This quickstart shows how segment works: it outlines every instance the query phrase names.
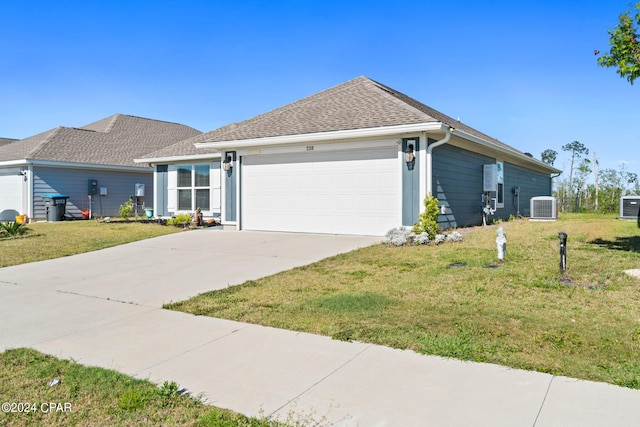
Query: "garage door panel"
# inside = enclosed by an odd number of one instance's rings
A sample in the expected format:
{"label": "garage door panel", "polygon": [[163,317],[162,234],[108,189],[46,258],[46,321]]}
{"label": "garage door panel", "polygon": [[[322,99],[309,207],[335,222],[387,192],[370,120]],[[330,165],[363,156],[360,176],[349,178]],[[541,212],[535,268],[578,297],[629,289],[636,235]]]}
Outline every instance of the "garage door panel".
{"label": "garage door panel", "polygon": [[400,222],[399,192],[400,188],[400,171],[396,148],[343,152],[310,153],[275,156],[244,157],[242,172],[242,227],[246,229],[347,234],[361,234],[382,235]]}
{"label": "garage door panel", "polygon": [[23,176],[18,174],[18,172],[11,174],[0,174],[0,221],[14,221],[16,216],[23,213]]}

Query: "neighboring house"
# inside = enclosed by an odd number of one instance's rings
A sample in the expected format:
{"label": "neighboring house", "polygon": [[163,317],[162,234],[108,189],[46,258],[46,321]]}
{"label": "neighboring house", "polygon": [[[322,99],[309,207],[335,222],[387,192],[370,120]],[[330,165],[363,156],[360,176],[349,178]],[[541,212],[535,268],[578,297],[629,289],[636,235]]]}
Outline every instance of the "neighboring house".
{"label": "neighboring house", "polygon": [[82,218],[82,212],[92,211],[93,216],[119,216],[119,206],[134,194],[136,184],[145,184],[145,199],[138,199],[150,207],[153,203],[153,169],[134,163],[132,159],[202,133],[197,130],[184,125],[125,115],[117,114],[80,128],[58,127],[31,137],[0,144],[0,220],[14,220],[16,215],[26,214],[32,219],[46,219],[42,194],[59,193],[69,196],[66,211],[68,218]]}
{"label": "neighboring house", "polygon": [[382,84],[364,77],[353,80],[239,123],[230,124],[137,159],[138,163],[148,163],[155,167],[156,212],[166,216],[192,211],[199,206],[198,196],[207,204],[206,215],[220,215],[222,223],[234,225],[239,229],[342,234],[384,235],[391,228],[415,223],[428,193],[438,198],[441,211],[438,222],[444,228],[482,224],[483,199],[487,199],[496,210],[493,218],[506,218],[517,214],[528,215],[530,197],[551,195],[552,175],[560,171]]}

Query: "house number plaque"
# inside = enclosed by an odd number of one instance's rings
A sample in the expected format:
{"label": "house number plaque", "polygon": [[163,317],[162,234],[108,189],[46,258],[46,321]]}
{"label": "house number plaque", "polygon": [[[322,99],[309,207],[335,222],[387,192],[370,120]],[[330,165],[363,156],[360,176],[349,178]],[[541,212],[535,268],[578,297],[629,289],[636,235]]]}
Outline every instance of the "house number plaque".
{"label": "house number plaque", "polygon": [[306,146],[306,151],[312,151],[314,150],[314,146],[310,145],[312,146]]}

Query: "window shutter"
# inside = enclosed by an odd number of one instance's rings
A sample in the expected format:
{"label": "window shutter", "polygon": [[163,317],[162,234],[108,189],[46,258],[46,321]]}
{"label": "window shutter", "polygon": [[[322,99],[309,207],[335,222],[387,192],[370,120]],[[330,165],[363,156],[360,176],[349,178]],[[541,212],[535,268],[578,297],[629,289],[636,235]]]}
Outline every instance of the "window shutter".
{"label": "window shutter", "polygon": [[168,170],[167,193],[167,212],[177,212],[177,170],[176,165],[168,165]]}

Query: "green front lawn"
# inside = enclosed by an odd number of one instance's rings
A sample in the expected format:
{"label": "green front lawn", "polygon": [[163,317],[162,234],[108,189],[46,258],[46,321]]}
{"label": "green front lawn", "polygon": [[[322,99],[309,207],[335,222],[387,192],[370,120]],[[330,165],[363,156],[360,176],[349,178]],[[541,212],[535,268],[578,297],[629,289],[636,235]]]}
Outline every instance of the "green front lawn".
{"label": "green front lawn", "polygon": [[29,349],[13,349],[0,353],[0,402],[3,406],[0,415],[0,425],[5,426],[161,426],[228,427],[271,427],[284,426],[279,423],[248,417],[200,403],[198,396],[190,396],[175,383],[167,382],[159,387],[145,380],[135,379],[111,370],[93,367],[87,367],[65,360],[60,360]]}
{"label": "green front lawn", "polygon": [[[201,295],[187,301],[169,304],[166,308],[202,315],[211,316],[330,336],[336,339],[362,341],[429,354],[501,365],[611,383],[632,388],[640,388],[640,281],[622,272],[627,269],[640,268],[640,233],[635,222],[621,221],[612,216],[573,215],[554,222],[533,222],[522,220],[502,224],[508,239],[506,260],[497,268],[486,268],[496,263],[495,227],[461,230],[465,241],[445,243],[438,246],[412,246],[398,247],[382,244],[362,249],[241,285]],[[565,277],[559,274],[559,230],[568,233],[568,269]],[[451,263],[465,263],[464,267],[452,267]]]}
{"label": "green front lawn", "polygon": [[182,231],[182,229],[170,226],[163,226],[153,223],[146,223],[134,221],[121,221],[106,223],[93,220],[77,221],[45,222],[26,225],[29,231],[25,234],[14,239],[0,239],[0,267],[2,267],[67,256],[96,250],[149,238]]}

